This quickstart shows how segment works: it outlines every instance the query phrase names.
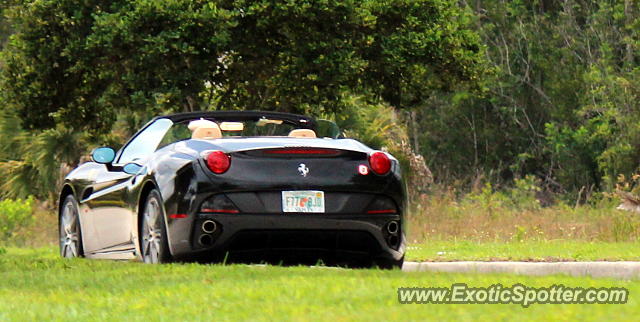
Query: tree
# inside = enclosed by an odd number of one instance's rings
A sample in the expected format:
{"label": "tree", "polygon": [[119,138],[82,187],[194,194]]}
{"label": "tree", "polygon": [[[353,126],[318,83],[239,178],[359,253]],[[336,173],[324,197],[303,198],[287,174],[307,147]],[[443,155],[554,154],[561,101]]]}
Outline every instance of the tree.
{"label": "tree", "polygon": [[640,95],[640,57],[637,53],[640,46],[640,12],[637,2],[626,0],[594,1],[530,1],[476,0],[477,26],[485,45],[487,58],[495,72],[482,83],[486,90],[482,95],[460,92],[450,96],[433,96],[429,109],[422,110],[419,121],[424,131],[421,142],[431,167],[440,178],[471,181],[479,175],[493,181],[509,183],[511,179],[533,174],[542,179],[548,190],[571,193],[571,198],[585,199],[575,193],[611,189],[618,174],[629,176],[639,171],[640,145],[640,126],[637,121]]}
{"label": "tree", "polygon": [[269,109],[316,113],[340,111],[342,94],[348,92],[387,102],[398,108],[419,106],[433,90],[446,90],[476,83],[482,73],[482,58],[478,35],[470,28],[470,13],[451,0],[347,1],[328,0],[324,1],[297,0],[284,2],[263,0],[169,1],[138,0],[124,1],[91,0],[80,3],[70,0],[22,0],[9,11],[18,32],[3,54],[6,66],[2,81],[8,101],[18,112],[26,127],[34,129],[53,128],[57,122],[74,128],[105,132],[112,125],[118,111],[167,111],[219,108]]}
{"label": "tree", "polygon": [[6,66],[3,82],[8,102],[17,110],[25,126],[32,129],[54,128],[57,122],[78,129],[88,129],[94,132],[106,132],[114,122],[118,111],[141,111],[165,103],[172,103],[172,94],[186,100],[199,92],[204,86],[204,76],[213,65],[219,64],[217,45],[224,42],[228,16],[211,3],[186,1],[153,1],[110,1],[96,0],[79,3],[73,0],[32,2],[26,1],[11,8],[11,15],[17,30],[16,36],[3,53]]}

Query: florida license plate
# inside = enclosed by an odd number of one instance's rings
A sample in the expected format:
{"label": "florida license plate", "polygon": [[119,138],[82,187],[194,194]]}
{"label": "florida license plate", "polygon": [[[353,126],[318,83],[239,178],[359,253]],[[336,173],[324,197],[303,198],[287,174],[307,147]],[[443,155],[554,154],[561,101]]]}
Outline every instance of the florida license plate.
{"label": "florida license plate", "polygon": [[294,212],[295,213],[325,213],[324,191],[282,191],[282,202],[283,212],[288,213]]}

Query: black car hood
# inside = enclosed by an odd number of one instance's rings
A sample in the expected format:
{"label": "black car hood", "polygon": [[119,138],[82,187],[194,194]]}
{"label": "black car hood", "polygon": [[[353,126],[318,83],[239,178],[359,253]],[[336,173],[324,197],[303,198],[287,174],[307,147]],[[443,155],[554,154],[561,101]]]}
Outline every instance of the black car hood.
{"label": "black car hood", "polygon": [[240,137],[234,138],[227,138],[211,140],[189,140],[178,142],[173,147],[178,151],[191,154],[208,150],[220,150],[229,153],[252,150],[263,149],[293,147],[304,147],[323,148],[345,150],[366,153],[373,151],[372,149],[361,143],[352,139],[314,139],[304,138],[272,137],[256,137],[254,138]]}

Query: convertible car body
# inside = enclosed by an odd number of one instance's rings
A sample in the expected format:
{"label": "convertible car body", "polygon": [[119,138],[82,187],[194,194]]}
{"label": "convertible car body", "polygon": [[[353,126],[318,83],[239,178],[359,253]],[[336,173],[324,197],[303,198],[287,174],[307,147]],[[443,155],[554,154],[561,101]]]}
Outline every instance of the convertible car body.
{"label": "convertible car body", "polygon": [[93,150],[93,161],[82,164],[66,177],[60,195],[59,213],[60,250],[63,257],[83,256],[89,258],[128,259],[138,258],[149,264],[176,260],[214,260],[287,263],[323,263],[333,265],[396,267],[402,266],[405,249],[403,214],[405,210],[405,190],[398,161],[388,153],[374,150],[355,140],[338,138],[336,125],[302,116],[284,113],[219,111],[186,113],[156,117],[147,124],[118,151],[104,147]]}

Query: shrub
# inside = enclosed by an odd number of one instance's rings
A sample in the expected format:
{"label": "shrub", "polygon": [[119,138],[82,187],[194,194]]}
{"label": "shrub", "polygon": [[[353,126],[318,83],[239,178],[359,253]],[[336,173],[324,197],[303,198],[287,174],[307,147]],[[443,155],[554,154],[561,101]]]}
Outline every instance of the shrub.
{"label": "shrub", "polygon": [[35,219],[33,215],[33,207],[34,201],[33,197],[30,197],[25,200],[17,199],[18,200],[6,199],[0,201],[0,242],[4,242],[13,241],[14,238],[20,230],[28,227],[34,223]]}

